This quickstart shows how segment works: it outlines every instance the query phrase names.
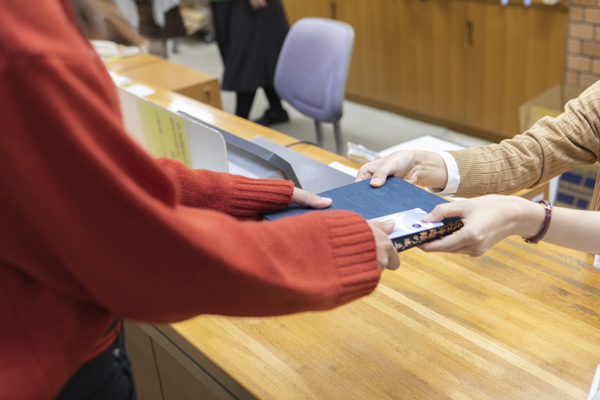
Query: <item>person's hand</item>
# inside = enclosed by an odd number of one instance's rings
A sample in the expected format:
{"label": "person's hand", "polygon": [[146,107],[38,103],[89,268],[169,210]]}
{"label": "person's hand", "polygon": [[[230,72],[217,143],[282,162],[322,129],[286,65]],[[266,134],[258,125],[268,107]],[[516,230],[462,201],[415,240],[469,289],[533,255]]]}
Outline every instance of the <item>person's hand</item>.
{"label": "person's hand", "polygon": [[317,209],[321,209],[329,207],[332,203],[332,199],[328,198],[322,197],[318,195],[296,187],[294,187],[292,202],[297,204],[301,206],[309,207]]}
{"label": "person's hand", "polygon": [[267,3],[266,0],[249,0],[250,5],[254,11],[258,10],[262,8],[266,8],[267,7]]}
{"label": "person's hand", "polygon": [[413,184],[440,189],[446,188],[448,177],[446,165],[441,155],[437,153],[418,150],[413,151],[399,151],[386,157],[375,160],[364,165],[359,170],[356,181],[360,181],[366,179],[371,179],[371,186],[376,187],[382,186],[385,182],[388,176],[394,175]]}
{"label": "person's hand", "polygon": [[427,252],[440,252],[461,253],[473,256],[479,256],[504,238],[513,235],[532,237],[539,231],[544,219],[544,209],[538,204],[520,197],[512,196],[490,195],[451,203],[437,205],[432,212],[423,218],[423,222],[438,222],[448,217],[458,217],[462,219],[463,227],[456,232],[441,239],[421,245],[421,249]]}
{"label": "person's hand", "polygon": [[377,259],[379,267],[382,272],[386,269],[395,270],[400,266],[400,262],[398,254],[393,244],[388,235],[394,228],[394,222],[390,220],[388,221],[367,221],[373,232],[375,239],[377,251]]}
{"label": "person's hand", "polygon": [[[398,268],[400,264],[399,256],[393,244],[388,235],[394,228],[394,221],[367,221],[373,232],[375,239],[377,251],[377,260],[381,271],[387,269],[394,270]],[[294,187],[292,201],[298,205],[320,209],[329,207],[332,203],[332,199],[323,197],[296,187]]]}

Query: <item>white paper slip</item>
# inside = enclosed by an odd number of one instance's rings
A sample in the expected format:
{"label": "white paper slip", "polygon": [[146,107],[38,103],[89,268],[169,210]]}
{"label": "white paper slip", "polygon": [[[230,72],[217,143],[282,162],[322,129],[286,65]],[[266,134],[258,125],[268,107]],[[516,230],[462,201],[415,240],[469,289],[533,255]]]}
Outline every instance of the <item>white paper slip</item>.
{"label": "white paper slip", "polygon": [[351,167],[349,167],[336,161],[329,163],[328,165],[333,168],[345,173],[351,176],[356,177],[358,173],[358,170]]}
{"label": "white paper slip", "polygon": [[109,73],[115,85],[120,86],[130,83],[132,80],[132,79],[127,77],[110,72]]}
{"label": "white paper slip", "polygon": [[140,97],[146,97],[151,95],[155,93],[155,90],[142,84],[133,84],[133,85],[123,88],[127,91]]}

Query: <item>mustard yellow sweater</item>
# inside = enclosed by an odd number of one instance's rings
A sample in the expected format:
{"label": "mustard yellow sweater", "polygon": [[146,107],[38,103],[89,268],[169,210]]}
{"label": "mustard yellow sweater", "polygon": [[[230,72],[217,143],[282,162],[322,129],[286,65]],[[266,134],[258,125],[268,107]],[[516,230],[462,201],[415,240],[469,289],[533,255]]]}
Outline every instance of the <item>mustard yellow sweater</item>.
{"label": "mustard yellow sweater", "polygon": [[[584,92],[576,99],[569,101],[565,107],[565,112],[556,118],[546,117],[537,122],[530,130],[500,143],[457,151],[450,152],[457,162],[461,180],[456,196],[461,197],[471,197],[490,193],[511,194],[523,189],[537,186],[579,165],[594,163],[600,159],[600,80]],[[598,178],[591,206],[591,210],[600,210],[600,180]]]}

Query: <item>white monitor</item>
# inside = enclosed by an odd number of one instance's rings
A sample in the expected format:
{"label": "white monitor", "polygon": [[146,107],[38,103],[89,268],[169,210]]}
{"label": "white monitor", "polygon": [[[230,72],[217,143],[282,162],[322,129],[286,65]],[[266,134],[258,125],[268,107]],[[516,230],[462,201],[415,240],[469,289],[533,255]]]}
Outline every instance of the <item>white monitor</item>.
{"label": "white monitor", "polygon": [[182,161],[189,167],[195,169],[205,169],[218,172],[229,172],[226,142],[220,132],[203,124],[199,123],[129,92],[122,88],[118,88],[119,96],[125,129],[132,137],[154,157],[164,156]]}

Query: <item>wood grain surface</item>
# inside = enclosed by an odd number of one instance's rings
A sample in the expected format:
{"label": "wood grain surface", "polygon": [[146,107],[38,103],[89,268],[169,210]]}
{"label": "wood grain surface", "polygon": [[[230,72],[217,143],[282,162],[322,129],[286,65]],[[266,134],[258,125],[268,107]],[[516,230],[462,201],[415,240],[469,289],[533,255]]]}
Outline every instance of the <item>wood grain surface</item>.
{"label": "wood grain surface", "polygon": [[[529,245],[518,238],[508,238],[479,258],[457,255],[427,254],[418,249],[402,252],[400,270],[383,273],[381,283],[372,295],[332,311],[271,318],[233,318],[202,316],[170,326],[148,326],[153,335],[176,346],[182,357],[202,368],[206,376],[233,398],[296,399],[585,399],[591,383],[596,365],[600,363],[600,273],[592,266],[593,256],[547,244]],[[148,99],[173,110],[182,110],[247,139],[259,134],[281,144],[294,143],[295,139],[231,115],[207,105],[158,87],[153,87],[157,92]],[[309,145],[297,145],[294,149],[324,162],[338,161],[353,167],[358,165],[342,157]]]}
{"label": "wood grain surface", "polygon": [[112,60],[108,60],[106,64],[109,71],[113,72],[143,83],[155,85],[161,88],[170,90],[221,109],[222,107],[219,82],[217,77],[211,74],[169,61],[163,58],[147,54],[141,53]]}
{"label": "wood grain surface", "polygon": [[[543,243],[535,245],[526,244],[519,238],[512,237],[503,241],[479,258],[459,255],[427,254],[415,248],[402,253],[400,270],[384,272],[380,285],[372,295],[332,311],[271,318],[234,318],[203,316],[168,326],[146,326],[146,332],[177,349],[179,357],[196,366],[231,398],[300,399],[585,399],[600,357],[600,272],[593,267],[593,256]],[[148,98],[171,109],[187,111],[215,125],[248,139],[259,134],[283,145],[297,140],[158,87],[157,93]],[[337,161],[356,167],[354,163],[314,146],[298,145],[293,148],[324,162]]]}
{"label": "wood grain surface", "polygon": [[[459,255],[427,254],[416,248],[402,253],[400,270],[384,272],[380,285],[372,295],[332,311],[273,318],[233,318],[203,316],[167,327],[156,327],[194,358],[205,359],[204,368],[238,398],[292,399],[585,399],[600,357],[600,274],[592,267],[593,256],[545,244],[527,245],[519,238],[508,238],[479,259]],[[235,385],[242,385],[244,390],[235,391]]]}

